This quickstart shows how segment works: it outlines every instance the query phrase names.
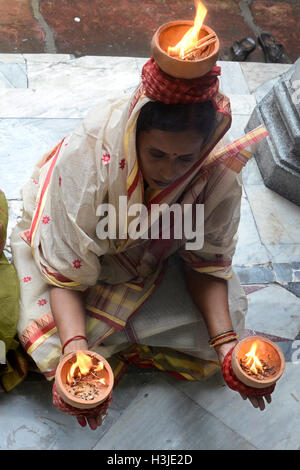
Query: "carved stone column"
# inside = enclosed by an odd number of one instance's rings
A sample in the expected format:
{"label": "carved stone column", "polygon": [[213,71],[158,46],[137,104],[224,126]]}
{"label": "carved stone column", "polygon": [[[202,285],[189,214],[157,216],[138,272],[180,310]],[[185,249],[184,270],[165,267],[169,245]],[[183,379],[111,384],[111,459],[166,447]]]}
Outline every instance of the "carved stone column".
{"label": "carved stone column", "polygon": [[295,63],[287,72],[282,75],[278,81],[260,102],[256,106],[245,129],[247,132],[263,124],[269,133],[269,137],[263,140],[259,145],[255,155],[256,160],[266,186],[275,191],[284,197],[300,206],[300,57]]}

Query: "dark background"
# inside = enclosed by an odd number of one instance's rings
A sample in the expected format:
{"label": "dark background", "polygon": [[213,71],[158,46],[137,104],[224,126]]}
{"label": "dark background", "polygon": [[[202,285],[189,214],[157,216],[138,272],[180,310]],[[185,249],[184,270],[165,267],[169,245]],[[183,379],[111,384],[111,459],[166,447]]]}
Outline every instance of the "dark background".
{"label": "dark background", "polygon": [[[195,11],[193,0],[18,0],[0,0],[0,53],[65,53],[77,56],[88,55],[103,55],[147,57],[151,56],[150,43],[153,34],[160,25],[171,20],[186,19],[194,19]],[[203,0],[209,12],[204,22],[216,31],[221,41],[221,60],[231,60],[230,46],[235,41],[247,36],[255,37],[262,31],[267,31],[286,47],[286,55],[280,62],[294,62],[300,55],[300,0],[263,0]],[[248,56],[247,61],[264,62],[264,54],[258,45],[255,50]],[[80,21],[74,19],[79,17]]]}

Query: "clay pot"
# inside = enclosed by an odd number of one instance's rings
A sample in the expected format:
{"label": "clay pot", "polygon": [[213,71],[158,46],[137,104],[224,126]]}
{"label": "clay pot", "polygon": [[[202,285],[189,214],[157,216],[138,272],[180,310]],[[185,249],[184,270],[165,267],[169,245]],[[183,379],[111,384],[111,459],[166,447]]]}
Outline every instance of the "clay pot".
{"label": "clay pot", "polygon": [[[152,39],[152,54],[158,66],[166,73],[176,78],[180,78],[191,79],[203,76],[210,71],[215,64],[218,58],[219,48],[219,40],[217,36],[216,42],[208,46],[210,48],[208,56],[198,60],[190,61],[177,58],[168,55],[167,51],[169,46],[175,46],[182,38],[189,28],[193,26],[195,22],[186,20],[187,21],[176,21],[167,23],[163,25],[157,30]],[[203,24],[197,39],[199,39],[215,31]]]}
{"label": "clay pot", "polygon": [[[285,367],[285,360],[282,351],[275,343],[264,337],[260,336],[252,336],[243,339],[237,344],[232,353],[232,362],[231,362],[233,371],[237,378],[245,385],[256,388],[264,388],[272,385],[280,379]],[[256,355],[261,359],[265,360],[270,367],[274,367],[276,371],[274,375],[265,378],[261,380],[247,374],[242,368],[240,364],[240,360],[244,355],[250,351],[252,343],[257,341]]]}
{"label": "clay pot", "polygon": [[96,353],[88,350],[82,350],[83,353],[92,357],[96,357],[99,361],[103,362],[104,368],[102,372],[103,377],[108,384],[109,385],[101,388],[101,394],[92,400],[85,400],[75,397],[67,390],[65,386],[67,382],[67,374],[73,362],[76,362],[76,351],[67,354],[61,361],[56,370],[55,381],[57,390],[61,398],[67,403],[75,408],[84,409],[89,409],[94,408],[106,400],[113,387],[114,381],[114,376],[111,368],[108,362],[103,357]]}

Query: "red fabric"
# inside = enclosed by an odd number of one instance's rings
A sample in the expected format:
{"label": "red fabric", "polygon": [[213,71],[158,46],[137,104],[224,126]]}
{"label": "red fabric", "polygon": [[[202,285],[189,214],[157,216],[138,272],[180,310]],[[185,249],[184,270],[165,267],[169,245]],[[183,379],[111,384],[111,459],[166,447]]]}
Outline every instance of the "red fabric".
{"label": "red fabric", "polygon": [[187,79],[175,78],[163,72],[156,63],[153,57],[143,66],[141,78],[145,88],[146,94],[149,98],[168,104],[175,104],[180,103],[185,104],[203,102],[211,100],[218,91],[219,85],[219,81],[217,77],[221,74],[221,69],[219,66],[215,66],[204,76],[194,79]]}
{"label": "red fabric", "polygon": [[96,417],[100,415],[105,415],[109,406],[112,401],[112,391],[106,400],[106,401],[94,408],[82,410],[74,407],[64,402],[60,396],[57,391],[55,382],[54,382],[52,391],[53,397],[53,405],[57,407],[61,411],[65,413],[76,417],[77,418],[87,418]]}
{"label": "red fabric", "polygon": [[223,362],[222,369],[223,376],[229,388],[235,391],[246,394],[246,395],[254,397],[259,397],[271,394],[275,388],[275,384],[271,386],[264,388],[259,389],[247,386],[238,380],[234,373],[232,369],[231,363],[232,353],[235,346],[227,353]]}

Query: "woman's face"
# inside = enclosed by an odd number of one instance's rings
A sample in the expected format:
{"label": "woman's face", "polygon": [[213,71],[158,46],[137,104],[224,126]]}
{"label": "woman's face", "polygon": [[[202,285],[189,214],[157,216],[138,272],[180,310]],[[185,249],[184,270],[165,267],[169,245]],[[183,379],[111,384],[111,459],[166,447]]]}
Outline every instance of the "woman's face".
{"label": "woman's face", "polygon": [[203,137],[193,130],[178,132],[163,131],[155,129],[150,129],[152,130],[139,132],[137,143],[137,152],[139,160],[139,165],[144,179],[149,186],[154,189],[164,189],[186,173],[195,163],[199,159],[202,146],[204,141]]}

